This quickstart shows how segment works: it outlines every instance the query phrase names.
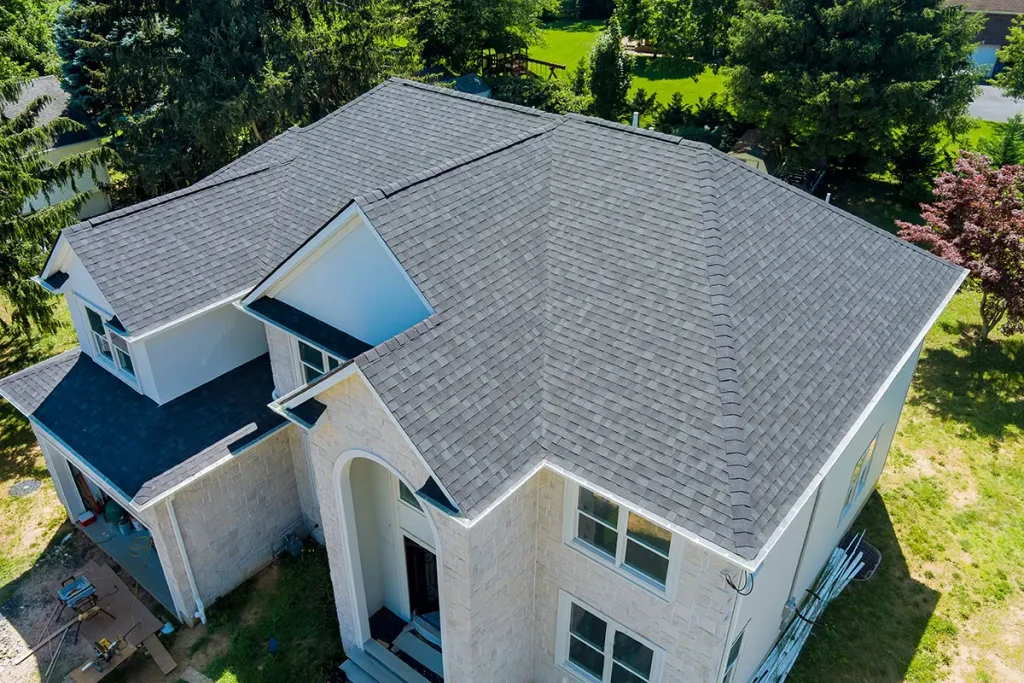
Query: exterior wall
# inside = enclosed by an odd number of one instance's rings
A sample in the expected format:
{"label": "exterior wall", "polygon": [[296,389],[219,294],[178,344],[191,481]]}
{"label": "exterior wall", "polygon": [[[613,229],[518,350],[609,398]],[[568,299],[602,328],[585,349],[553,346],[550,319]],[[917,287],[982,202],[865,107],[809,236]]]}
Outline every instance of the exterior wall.
{"label": "exterior wall", "polygon": [[271,360],[275,389],[278,396],[286,395],[300,386],[301,382],[298,372],[294,338],[286,332],[269,324],[264,324],[265,332]]}
{"label": "exterior wall", "polygon": [[559,588],[600,610],[606,616],[661,648],[664,652],[661,682],[711,683],[716,680],[726,647],[730,620],[736,595],[725,583],[724,572],[736,577],[738,571],[724,559],[675,535],[672,543],[684,542],[683,564],[675,597],[671,602],[634,583],[606,564],[563,542],[564,478],[544,468],[538,474],[538,525],[535,612],[535,682],[560,682],[574,679],[556,664],[557,609]]}
{"label": "exterior wall", "polygon": [[739,634],[743,632],[743,640],[733,679],[738,683],[749,680],[775,642],[785,614],[785,605],[789,596],[814,506],[814,496],[800,510],[754,576],[754,586],[749,596],[741,597],[729,639],[730,647]]}
{"label": "exterior wall", "polygon": [[422,297],[375,231],[365,224],[360,224],[336,242],[327,244],[294,274],[275,297],[372,345],[376,345],[396,335],[427,317],[429,311]]}
{"label": "exterior wall", "polygon": [[143,347],[148,363],[149,373],[142,373],[143,364],[136,370],[144,392],[159,403],[165,403],[267,352],[268,346],[262,324],[228,303],[132,344],[133,358],[138,357],[137,347]]}
{"label": "exterior wall", "polygon": [[[90,197],[79,213],[79,219],[85,219],[110,210],[110,202],[97,183],[109,183],[109,177],[105,165],[100,164],[96,169],[96,181],[91,171],[76,174],[75,183],[79,192],[88,192]],[[58,188],[48,197],[41,193],[27,202],[24,208],[25,213],[53,205],[71,198],[77,193],[69,183]],[[55,148],[48,150],[45,155],[48,162],[54,164],[69,156],[85,152],[100,146],[102,141],[97,138]]]}
{"label": "exterior wall", "polygon": [[[343,525],[341,490],[337,468],[341,456],[352,449],[359,449],[380,458],[414,490],[426,480],[429,473],[390,418],[373,396],[362,378],[356,374],[317,397],[328,409],[310,436],[310,444],[325,541],[328,551],[342,641],[347,649],[360,649],[365,639],[359,621],[359,598],[354,594],[352,569],[346,547],[348,534]],[[469,534],[464,525],[426,504],[425,509],[437,533],[436,546],[441,587],[442,629],[446,682],[455,683],[488,680],[473,675],[471,656],[473,635],[479,635],[471,626],[471,606],[469,602]]]}
{"label": "exterior wall", "polygon": [[[281,549],[283,537],[302,522],[287,428],[277,433],[240,455],[233,461],[175,494],[172,501],[188,557],[201,598],[206,605],[228,592],[270,561],[276,551]],[[161,535],[173,539],[169,518],[165,519],[159,519]],[[185,603],[195,604],[192,596]]]}
{"label": "exterior wall", "polygon": [[309,448],[305,434],[301,429],[296,428],[289,430],[290,447],[292,452],[294,474],[298,492],[301,511],[307,527],[317,540],[323,544],[320,511],[312,478],[312,470],[310,463]]}
{"label": "exterior wall", "polygon": [[[873,490],[884,467],[906,396],[921,352],[919,347],[895,379],[819,486],[818,499],[791,594],[801,599],[842,537],[854,524],[856,517]],[[846,516],[841,519],[841,514],[853,471],[859,459],[877,433],[878,437],[867,482],[859,498],[854,502]]]}

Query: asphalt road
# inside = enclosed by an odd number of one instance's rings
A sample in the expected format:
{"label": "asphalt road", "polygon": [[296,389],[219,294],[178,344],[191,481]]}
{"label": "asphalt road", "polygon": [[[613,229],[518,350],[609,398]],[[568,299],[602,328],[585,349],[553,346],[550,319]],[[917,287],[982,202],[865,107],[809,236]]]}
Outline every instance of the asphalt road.
{"label": "asphalt road", "polygon": [[993,86],[981,86],[982,94],[972,102],[969,109],[970,115],[987,121],[1004,122],[1013,115],[1024,112],[1024,99],[1014,99],[1007,97],[997,88]]}

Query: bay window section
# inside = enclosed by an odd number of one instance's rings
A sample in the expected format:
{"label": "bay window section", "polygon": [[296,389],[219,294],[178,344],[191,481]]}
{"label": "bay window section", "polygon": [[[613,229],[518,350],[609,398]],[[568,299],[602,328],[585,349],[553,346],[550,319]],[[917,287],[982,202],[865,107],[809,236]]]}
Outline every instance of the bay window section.
{"label": "bay window section", "polygon": [[93,347],[100,359],[110,364],[116,372],[135,382],[135,370],[128,341],[108,328],[99,313],[88,306],[83,306],[86,316]]}
{"label": "bay window section", "polygon": [[325,353],[314,347],[298,340],[299,357],[304,383],[308,384],[339,366],[340,362],[337,358]]}

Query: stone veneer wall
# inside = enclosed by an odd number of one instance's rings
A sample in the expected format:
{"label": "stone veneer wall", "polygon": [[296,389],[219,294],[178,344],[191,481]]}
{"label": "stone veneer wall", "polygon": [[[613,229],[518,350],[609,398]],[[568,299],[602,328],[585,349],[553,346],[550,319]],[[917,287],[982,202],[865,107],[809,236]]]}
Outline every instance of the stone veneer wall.
{"label": "stone veneer wall", "polygon": [[674,601],[670,602],[639,586],[605,563],[567,545],[563,542],[564,478],[545,468],[538,473],[538,527],[535,625],[536,649],[534,680],[540,682],[571,680],[555,661],[555,650],[559,588],[602,611],[604,615],[647,639],[665,651],[661,682],[715,683],[725,648],[735,593],[726,585],[722,571],[732,568],[723,558],[676,536],[672,541],[685,543],[680,583]]}
{"label": "stone veneer wall", "polygon": [[266,332],[275,388],[278,396],[282,396],[296,389],[301,383],[296,366],[293,350],[294,346],[293,336],[274,326],[265,323]]}
{"label": "stone veneer wall", "polygon": [[[232,461],[174,495],[173,504],[197,587],[206,606],[228,592],[272,560],[274,551],[280,550],[284,535],[303,523],[295,479],[289,432],[295,427],[287,427],[237,457]],[[175,583],[182,594],[183,605],[195,605],[182,569],[180,578],[174,565],[181,562],[165,505],[159,505],[154,538],[160,536],[166,549],[158,546],[158,553],[168,552],[176,561],[171,562]]]}
{"label": "stone veneer wall", "polygon": [[[480,523],[471,528],[428,505],[424,507],[436,530],[442,597],[442,618],[447,683],[529,680],[532,667],[533,578],[536,538],[536,486],[526,485]],[[341,455],[352,449],[366,450],[386,462],[414,488],[422,484],[428,475],[426,468],[359,374],[342,382],[318,397],[328,408],[311,437],[311,448],[342,637],[346,648],[361,647],[350,585],[350,569],[343,541],[335,465]]]}

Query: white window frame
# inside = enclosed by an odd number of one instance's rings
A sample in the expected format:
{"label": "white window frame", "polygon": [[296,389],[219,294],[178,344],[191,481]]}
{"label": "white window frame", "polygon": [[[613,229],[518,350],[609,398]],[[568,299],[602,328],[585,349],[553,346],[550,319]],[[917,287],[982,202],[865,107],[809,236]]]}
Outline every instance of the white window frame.
{"label": "white window frame", "polygon": [[881,430],[879,428],[869,445],[858,459],[853,469],[844,504],[840,517],[841,524],[849,512],[860,498],[869,478],[874,456]]}
{"label": "white window frame", "polygon": [[[737,664],[740,660],[742,655],[743,638],[745,633],[746,625],[733,640],[726,654],[726,659],[725,668],[722,678],[722,683],[734,683],[734,676]],[[736,655],[735,659],[730,660],[729,657],[734,649],[736,650]]]}
{"label": "white window frame", "polygon": [[[631,582],[666,601],[674,600],[678,586],[684,550],[684,539],[633,507],[620,503],[598,488],[586,485],[582,485],[565,478],[565,489],[563,515],[563,541],[567,546],[600,562]],[[635,514],[656,525],[666,529],[671,535],[665,584],[661,585],[656,580],[625,564],[628,518],[630,513]],[[615,557],[578,537],[579,512],[577,508],[580,487],[609,499],[619,507]]]}
{"label": "white window frame", "polygon": [[[81,301],[85,323],[90,339],[94,358],[103,365],[120,377],[137,387],[138,383],[138,369],[127,340],[117,335],[105,325],[105,315],[99,310]],[[93,329],[89,316],[90,312],[99,318],[104,327],[104,334],[101,335]],[[126,356],[132,369],[131,371],[122,367],[120,355]],[[109,357],[103,353],[103,344],[110,353]]]}
{"label": "white window frame", "polygon": [[[339,366],[343,361],[323,351],[317,347],[301,339],[295,338],[294,349],[295,361],[297,365],[297,377],[299,381],[299,386],[305,386],[318,379]],[[308,367],[315,369],[303,361],[302,356],[302,344],[321,354],[321,360],[324,370],[317,378],[307,381],[305,369]],[[334,367],[329,366],[331,361],[335,363]]]}
{"label": "white window frame", "polygon": [[[608,683],[611,677],[614,648],[614,636],[616,632],[621,632],[652,650],[653,654],[649,683],[659,683],[663,667],[664,651],[648,639],[610,618],[604,613],[563,590],[560,590],[557,610],[556,661],[558,666],[579,680],[589,683]],[[574,603],[607,623],[604,648],[604,671],[600,679],[569,661],[570,622],[571,608]]]}

